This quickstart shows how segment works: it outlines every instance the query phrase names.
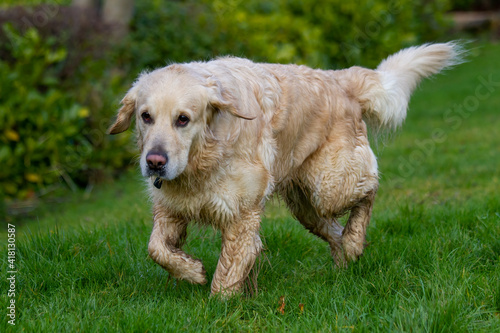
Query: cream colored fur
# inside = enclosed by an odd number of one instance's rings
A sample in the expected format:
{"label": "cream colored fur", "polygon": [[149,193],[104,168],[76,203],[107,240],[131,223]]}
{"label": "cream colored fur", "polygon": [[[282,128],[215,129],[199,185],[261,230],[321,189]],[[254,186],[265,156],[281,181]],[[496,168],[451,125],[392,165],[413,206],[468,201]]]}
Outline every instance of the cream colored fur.
{"label": "cream colored fur", "polygon": [[[168,156],[168,162],[162,170],[163,186],[158,189],[148,182],[154,209],[154,224],[149,245],[150,257],[177,278],[204,285],[207,281],[203,264],[181,250],[189,221],[195,221],[214,226],[222,231],[222,250],[211,287],[212,293],[232,294],[240,290],[262,248],[259,236],[260,218],[267,198],[276,191],[283,198],[296,218],[310,231],[328,242],[337,265],[345,266],[348,260],[356,260],[363,252],[365,237],[378,184],[377,162],[367,138],[366,118],[377,127],[392,129],[403,124],[410,95],[420,80],[456,62],[460,51],[455,43],[420,46],[403,50],[383,61],[376,70],[354,67],[340,71],[316,70],[303,66],[254,63],[244,59],[228,57],[211,61],[172,65],[140,76],[123,100],[116,121],[110,129],[112,135],[128,129],[132,118],[136,117],[138,145],[142,152],[140,162],[143,175],[156,177],[146,161],[148,152],[160,150]],[[337,224],[337,218],[349,211],[350,215],[345,227]],[[180,114],[189,117],[188,126],[180,127],[176,122]],[[140,117],[146,111],[154,121],[148,124]]]}

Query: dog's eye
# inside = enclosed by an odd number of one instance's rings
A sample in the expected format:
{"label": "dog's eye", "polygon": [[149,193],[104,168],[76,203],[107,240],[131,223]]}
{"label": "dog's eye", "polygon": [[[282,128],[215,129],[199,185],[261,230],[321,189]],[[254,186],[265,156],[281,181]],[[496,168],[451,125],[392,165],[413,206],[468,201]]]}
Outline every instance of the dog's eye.
{"label": "dog's eye", "polygon": [[180,127],[184,127],[189,123],[190,119],[185,115],[180,115],[177,120],[176,125]]}
{"label": "dog's eye", "polygon": [[152,123],[153,120],[152,119],[149,113],[147,112],[143,112],[141,115],[142,118],[145,123],[148,124]]}

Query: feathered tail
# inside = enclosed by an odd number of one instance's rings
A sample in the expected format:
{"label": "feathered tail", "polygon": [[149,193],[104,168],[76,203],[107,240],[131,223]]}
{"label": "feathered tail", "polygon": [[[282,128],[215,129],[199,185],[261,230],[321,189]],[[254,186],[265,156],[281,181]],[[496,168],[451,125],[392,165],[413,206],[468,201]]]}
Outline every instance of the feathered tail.
{"label": "feathered tail", "polygon": [[427,44],[402,50],[381,62],[377,69],[373,71],[358,67],[354,67],[348,70],[352,80],[357,81],[355,95],[361,103],[363,114],[370,124],[382,129],[395,129],[401,125],[406,117],[406,113],[411,94],[422,79],[437,73],[446,68],[463,62],[464,50],[460,43],[453,42],[438,44]]}

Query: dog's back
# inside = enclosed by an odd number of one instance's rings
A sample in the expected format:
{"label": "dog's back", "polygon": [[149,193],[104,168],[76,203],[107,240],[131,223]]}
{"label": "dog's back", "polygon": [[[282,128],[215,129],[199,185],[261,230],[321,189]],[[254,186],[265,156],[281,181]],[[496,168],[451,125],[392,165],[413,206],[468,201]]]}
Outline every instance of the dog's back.
{"label": "dog's back", "polygon": [[359,133],[361,119],[365,119],[374,130],[384,129],[393,130],[403,123],[411,93],[422,79],[460,62],[462,50],[459,44],[451,42],[444,44],[431,44],[405,49],[387,58],[374,70],[358,67],[337,71],[312,69],[306,66],[253,63],[246,59],[227,57],[203,64],[217,76],[221,76],[228,81],[222,83],[229,89],[239,89],[238,95],[246,97],[245,105],[255,101],[253,108],[259,108],[261,113],[256,116],[272,127],[272,134],[276,144],[276,153],[274,167],[275,180],[283,179],[290,171],[295,169],[323,144],[334,128],[338,139],[346,140],[364,133]]}

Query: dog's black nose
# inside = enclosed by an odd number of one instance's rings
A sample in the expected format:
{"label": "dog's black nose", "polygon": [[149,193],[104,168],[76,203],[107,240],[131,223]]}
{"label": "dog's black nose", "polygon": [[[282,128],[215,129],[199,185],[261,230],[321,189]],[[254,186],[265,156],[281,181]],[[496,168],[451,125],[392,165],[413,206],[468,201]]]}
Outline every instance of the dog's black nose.
{"label": "dog's black nose", "polygon": [[167,164],[168,158],[166,154],[165,153],[155,152],[149,152],[146,157],[146,160],[148,165],[151,170],[159,170],[164,166]]}

